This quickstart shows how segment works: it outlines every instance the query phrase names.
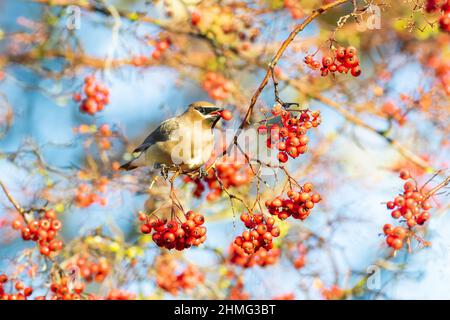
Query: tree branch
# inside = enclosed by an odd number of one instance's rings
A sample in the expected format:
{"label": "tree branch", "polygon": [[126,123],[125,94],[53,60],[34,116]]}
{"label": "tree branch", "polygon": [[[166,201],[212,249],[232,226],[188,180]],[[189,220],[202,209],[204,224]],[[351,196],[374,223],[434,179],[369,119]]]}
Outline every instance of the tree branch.
{"label": "tree branch", "polygon": [[269,64],[264,77],[262,81],[250,101],[250,105],[244,118],[239,128],[239,129],[243,129],[249,122],[250,117],[252,113],[254,107],[261,93],[267,84],[270,78],[272,70],[273,70],[289,45],[293,41],[297,35],[299,33],[316,18],[325,12],[333,8],[350,1],[351,0],[340,0],[324,5],[315,10],[308,16],[305,19],[301,24],[297,25],[287,38],[282,44]]}
{"label": "tree branch", "polygon": [[450,176],[449,176],[440,183],[432,189],[425,194],[425,198],[427,199],[434,195],[435,193],[446,186],[450,183]]}
{"label": "tree branch", "polygon": [[7,198],[17,211],[23,216],[25,212],[24,210],[14,198],[13,198],[5,184],[0,180],[0,186],[3,190]]}

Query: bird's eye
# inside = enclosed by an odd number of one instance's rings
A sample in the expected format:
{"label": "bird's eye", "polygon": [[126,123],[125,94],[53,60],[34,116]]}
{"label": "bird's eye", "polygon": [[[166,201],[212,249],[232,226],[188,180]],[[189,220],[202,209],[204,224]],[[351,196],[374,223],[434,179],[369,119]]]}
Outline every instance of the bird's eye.
{"label": "bird's eye", "polygon": [[200,113],[205,114],[206,114],[206,109],[202,107],[196,107],[195,109],[199,111]]}

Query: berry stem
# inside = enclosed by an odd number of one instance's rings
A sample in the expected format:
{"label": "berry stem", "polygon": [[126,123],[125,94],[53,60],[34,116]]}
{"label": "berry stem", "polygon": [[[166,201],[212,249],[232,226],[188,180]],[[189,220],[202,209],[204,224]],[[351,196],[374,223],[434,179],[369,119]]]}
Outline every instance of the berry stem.
{"label": "berry stem", "polygon": [[450,183],[450,176],[449,176],[440,183],[432,189],[425,194],[425,199],[427,199],[434,195],[435,193],[446,186]]}

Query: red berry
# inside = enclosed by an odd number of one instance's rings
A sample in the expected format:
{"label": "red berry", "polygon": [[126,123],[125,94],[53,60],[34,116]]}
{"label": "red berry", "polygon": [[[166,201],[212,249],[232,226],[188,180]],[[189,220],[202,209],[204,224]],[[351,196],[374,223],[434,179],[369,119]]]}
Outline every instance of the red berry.
{"label": "red berry", "polygon": [[358,66],[359,62],[358,58],[355,56],[350,56],[345,59],[345,62],[347,66],[353,68],[351,67],[355,67]]}
{"label": "red berry", "polygon": [[392,234],[392,233],[394,229],[394,227],[390,224],[386,224],[383,226],[383,230],[384,234],[388,235]]}
{"label": "red berry", "polygon": [[287,162],[288,161],[288,157],[286,153],[282,152],[279,152],[278,155],[278,160],[283,163]]}
{"label": "red berry", "polygon": [[397,206],[402,207],[405,203],[405,199],[401,196],[397,196],[394,200],[394,202]]}
{"label": "red berry", "polygon": [[173,220],[172,220],[168,222],[167,223],[167,230],[173,233],[175,233],[176,232],[178,228],[178,225],[177,221]]}
{"label": "red berry", "polygon": [[50,220],[53,220],[57,218],[57,216],[56,212],[52,209],[45,211],[45,217]]}
{"label": "red berry", "polygon": [[324,56],[322,59],[322,65],[325,67],[327,67],[333,64],[333,58],[330,56]]}
{"label": "red berry", "polygon": [[426,200],[422,202],[422,207],[424,210],[428,210],[432,208],[431,203],[427,200]]}
{"label": "red berry", "polygon": [[45,246],[41,246],[40,249],[40,253],[45,256],[49,256],[50,255],[50,251],[49,247]]}
{"label": "red berry", "polygon": [[5,283],[8,281],[8,276],[4,274],[0,274],[0,284]]}
{"label": "red berry", "polygon": [[393,239],[391,247],[395,249],[396,250],[397,250],[401,249],[403,245],[403,241],[397,238]]}
{"label": "red berry", "polygon": [[13,220],[12,224],[12,228],[16,230],[18,230],[22,228],[23,227],[22,222],[20,219],[17,219]]}
{"label": "red berry", "polygon": [[401,217],[401,213],[400,210],[394,210],[393,212],[392,210],[391,216],[395,219],[397,219]]}
{"label": "red berry", "polygon": [[17,283],[16,281],[15,288],[16,290],[20,291],[24,289],[25,287],[23,283],[24,282],[19,281]]}
{"label": "red berry", "polygon": [[174,242],[175,242],[175,237],[174,233],[170,232],[168,232],[164,234],[164,241],[169,244],[170,244]]}
{"label": "red berry", "polygon": [[410,178],[411,177],[409,171],[407,170],[401,170],[399,174],[400,178],[404,180],[406,180]]}
{"label": "red berry", "polygon": [[311,197],[311,201],[314,203],[316,203],[320,202],[321,198],[319,194],[315,193],[317,194],[313,194]]}
{"label": "red berry", "polygon": [[198,214],[198,216],[197,214],[194,218],[194,222],[197,224],[195,225],[202,225],[204,222],[205,221],[203,215]]}
{"label": "red berry", "polygon": [[195,26],[196,26],[200,23],[201,19],[201,17],[199,13],[195,11],[191,13],[191,24]]}
{"label": "red berry", "polygon": [[343,47],[339,47],[338,49],[337,47],[336,54],[337,57],[343,59],[341,58],[345,58],[346,54],[346,49]]}
{"label": "red berry", "polygon": [[33,294],[33,289],[30,287],[28,287],[24,289],[24,296],[26,297],[31,296],[32,292]]}
{"label": "red berry", "polygon": [[357,77],[359,77],[361,75],[361,71],[362,72],[360,67],[358,66],[354,67],[351,70],[351,72],[352,76]]}
{"label": "red berry", "polygon": [[226,121],[230,121],[233,117],[233,115],[231,111],[227,110],[222,110],[220,114],[221,117]]}
{"label": "red berry", "polygon": [[57,220],[53,220],[51,223],[51,229],[57,231],[58,231],[62,228],[62,224],[61,221]]}
{"label": "red berry", "polygon": [[140,221],[145,221],[147,219],[147,215],[145,213],[141,212],[140,212],[138,217]]}
{"label": "red berry", "polygon": [[388,209],[393,209],[395,207],[395,203],[392,201],[388,201],[386,205]]}
{"label": "red berry", "polygon": [[49,220],[45,219],[41,219],[39,223],[39,227],[44,230],[49,230],[51,228],[51,224]]}
{"label": "red berry", "polygon": [[142,233],[147,234],[149,234],[151,231],[151,227],[150,227],[146,224],[142,224],[144,225],[141,225],[140,229]]}
{"label": "red berry", "polygon": [[407,233],[405,229],[402,227],[395,227],[393,231],[393,235],[395,235],[398,239],[402,240],[406,237]]}
{"label": "red berry", "polygon": [[354,56],[357,54],[357,49],[355,47],[351,46],[347,47],[345,51],[345,55],[349,57]]}

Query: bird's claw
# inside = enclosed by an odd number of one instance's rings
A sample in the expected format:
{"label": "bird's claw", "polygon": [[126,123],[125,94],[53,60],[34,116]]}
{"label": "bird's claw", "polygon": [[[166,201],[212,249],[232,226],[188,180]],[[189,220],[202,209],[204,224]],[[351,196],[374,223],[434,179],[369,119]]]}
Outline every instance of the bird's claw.
{"label": "bird's claw", "polygon": [[162,164],[160,165],[161,171],[161,175],[166,181],[168,178],[169,169],[166,165]]}
{"label": "bird's claw", "polygon": [[204,178],[207,174],[206,175],[206,171],[204,167],[200,167],[198,170],[198,178],[200,179]]}

